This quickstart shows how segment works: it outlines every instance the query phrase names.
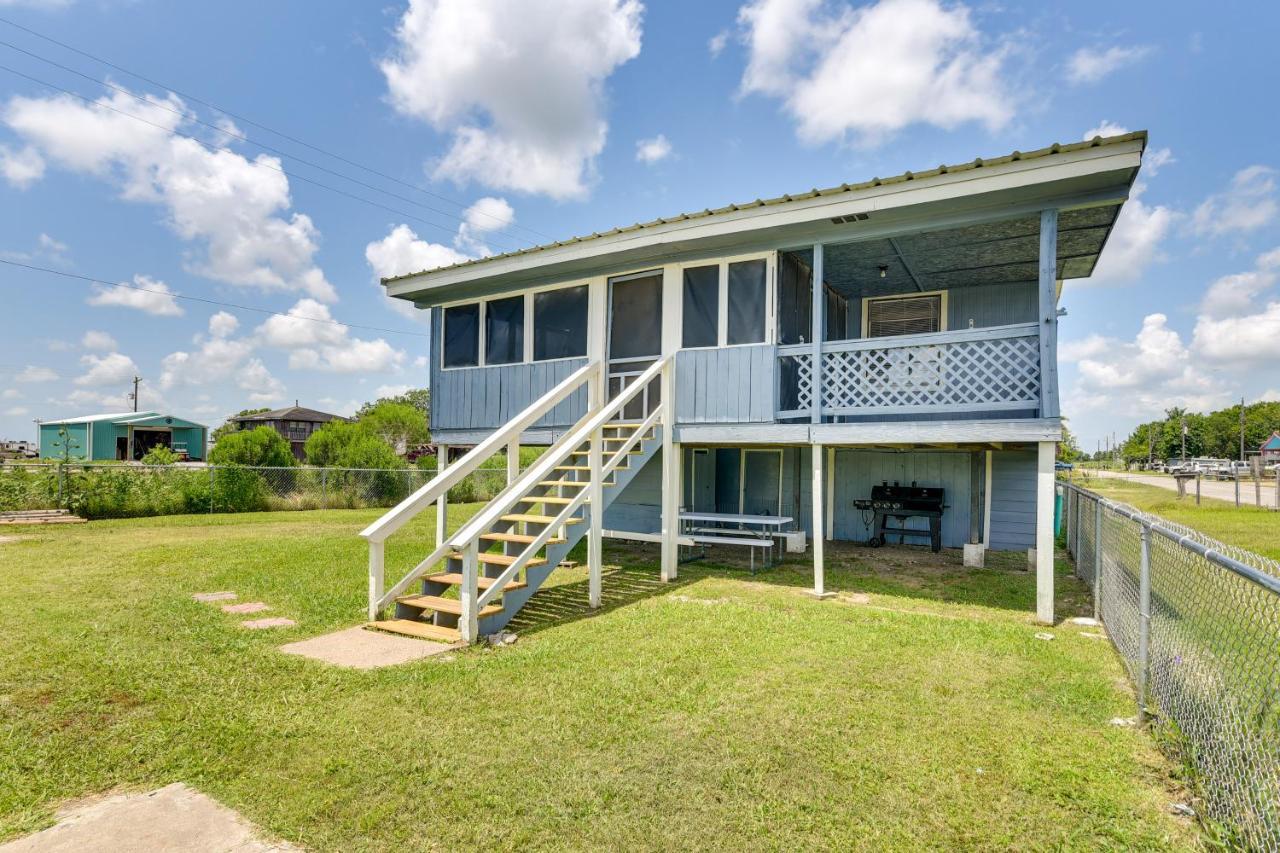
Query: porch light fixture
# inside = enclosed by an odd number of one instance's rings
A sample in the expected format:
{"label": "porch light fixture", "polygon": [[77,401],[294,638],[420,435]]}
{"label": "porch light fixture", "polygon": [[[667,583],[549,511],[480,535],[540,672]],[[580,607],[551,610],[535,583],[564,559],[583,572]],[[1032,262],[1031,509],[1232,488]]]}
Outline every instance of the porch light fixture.
{"label": "porch light fixture", "polygon": [[887,277],[888,266],[884,264],[880,264],[878,267],[879,273],[880,278],[883,279]]}

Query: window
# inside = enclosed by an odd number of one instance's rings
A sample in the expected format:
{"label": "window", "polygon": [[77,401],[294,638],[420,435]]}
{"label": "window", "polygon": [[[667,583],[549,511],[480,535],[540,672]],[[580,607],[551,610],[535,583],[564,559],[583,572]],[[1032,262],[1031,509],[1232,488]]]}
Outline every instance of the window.
{"label": "window", "polygon": [[523,329],[524,325],[524,296],[517,296],[489,301],[485,305],[485,365],[509,364],[522,361],[524,357]]}
{"label": "window", "polygon": [[719,341],[719,265],[685,268],[683,275],[683,327],[682,346],[686,348],[716,346]]}
{"label": "window", "polygon": [[533,322],[533,360],[545,360],[585,356],[587,351],[588,286],[580,286],[534,293]]}
{"label": "window", "polygon": [[611,280],[611,307],[609,353],[610,359],[625,359],[657,356],[661,351],[662,279],[661,272],[634,277]]}
{"label": "window", "polygon": [[778,342],[783,345],[799,344],[811,341],[812,279],[812,249],[781,253],[779,261],[778,314]]}
{"label": "window", "polygon": [[945,324],[943,314],[944,302],[942,293],[908,297],[868,299],[865,304],[865,337],[872,338],[879,337],[930,333],[944,330]]}
{"label": "window", "polygon": [[764,258],[728,264],[728,313],[726,341],[728,345],[759,343],[765,342],[767,278],[767,265]]}
{"label": "window", "polygon": [[479,362],[479,323],[480,307],[479,302],[445,308],[443,312],[443,368],[476,366]]}

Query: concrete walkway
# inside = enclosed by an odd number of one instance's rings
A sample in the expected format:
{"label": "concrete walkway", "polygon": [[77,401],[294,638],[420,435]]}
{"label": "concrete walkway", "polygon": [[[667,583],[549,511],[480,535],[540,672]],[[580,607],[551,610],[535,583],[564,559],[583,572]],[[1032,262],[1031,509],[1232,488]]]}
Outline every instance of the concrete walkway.
{"label": "concrete walkway", "polygon": [[[1177,487],[1174,478],[1170,476],[1100,470],[1090,470],[1089,475],[1112,479],[1120,479],[1166,489],[1176,493]],[[1229,481],[1220,481],[1201,478],[1201,496],[1234,503],[1235,497],[1235,485]],[[1260,489],[1261,495],[1261,505],[1268,508],[1276,508],[1275,481],[1262,480]],[[1240,481],[1240,500],[1242,505],[1255,506],[1255,487],[1252,479]],[[1195,489],[1195,481],[1187,481],[1187,492],[1188,498],[1194,499]]]}

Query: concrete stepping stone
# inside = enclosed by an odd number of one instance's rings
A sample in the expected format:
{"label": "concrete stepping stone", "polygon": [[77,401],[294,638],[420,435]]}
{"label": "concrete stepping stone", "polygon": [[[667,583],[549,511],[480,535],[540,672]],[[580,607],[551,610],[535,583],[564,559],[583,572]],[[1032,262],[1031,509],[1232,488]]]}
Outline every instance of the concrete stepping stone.
{"label": "concrete stepping stone", "polygon": [[198,602],[207,603],[230,600],[234,600],[238,597],[235,592],[227,591],[220,592],[200,593],[193,594],[192,599]]}
{"label": "concrete stepping stone", "polygon": [[248,602],[232,605],[223,605],[221,609],[224,613],[239,614],[249,614],[264,611],[270,609],[269,605],[262,602]]}
{"label": "concrete stepping stone", "polygon": [[181,850],[196,853],[293,853],[301,850],[285,842],[268,840],[261,831],[233,810],[180,782],[151,792],[135,794],[120,794],[80,801],[66,807],[58,813],[55,825],[39,832],[0,845],[0,853],[105,853],[109,851],[129,851],[133,853],[176,853]]}
{"label": "concrete stepping stone", "polygon": [[351,628],[281,646],[280,651],[313,659],[334,665],[365,670],[400,664],[450,651],[451,645],[368,630],[360,625]]}
{"label": "concrete stepping stone", "polygon": [[262,618],[261,619],[244,621],[240,623],[241,627],[249,629],[263,629],[277,627],[286,627],[293,626],[297,624],[294,620],[281,617]]}

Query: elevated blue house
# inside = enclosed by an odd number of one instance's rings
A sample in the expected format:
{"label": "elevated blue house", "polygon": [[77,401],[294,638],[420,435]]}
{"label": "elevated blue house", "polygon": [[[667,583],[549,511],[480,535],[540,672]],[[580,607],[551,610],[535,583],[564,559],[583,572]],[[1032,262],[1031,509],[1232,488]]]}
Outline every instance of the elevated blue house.
{"label": "elevated blue house", "polygon": [[[823,595],[823,543],[833,539],[867,542],[883,538],[872,497],[886,497],[900,528],[937,531],[941,547],[1035,549],[1039,619],[1053,618],[1052,499],[1055,446],[1061,435],[1057,372],[1058,299],[1063,280],[1091,275],[1138,172],[1147,136],[1138,132],[691,213],[383,281],[389,294],[431,312],[432,432],[441,446],[472,450],[363,534],[370,543],[370,615],[383,629],[464,641],[505,624],[572,544],[587,535],[593,602],[599,601],[599,542],[607,534],[660,541],[663,578],[675,577],[680,545],[698,539],[683,522],[692,517],[790,519],[804,533],[814,558],[814,594]],[[552,447],[526,472],[509,468],[510,488],[441,544],[390,590],[382,582],[385,539],[489,456],[524,442]],[[460,585],[458,600],[441,594]]]}

